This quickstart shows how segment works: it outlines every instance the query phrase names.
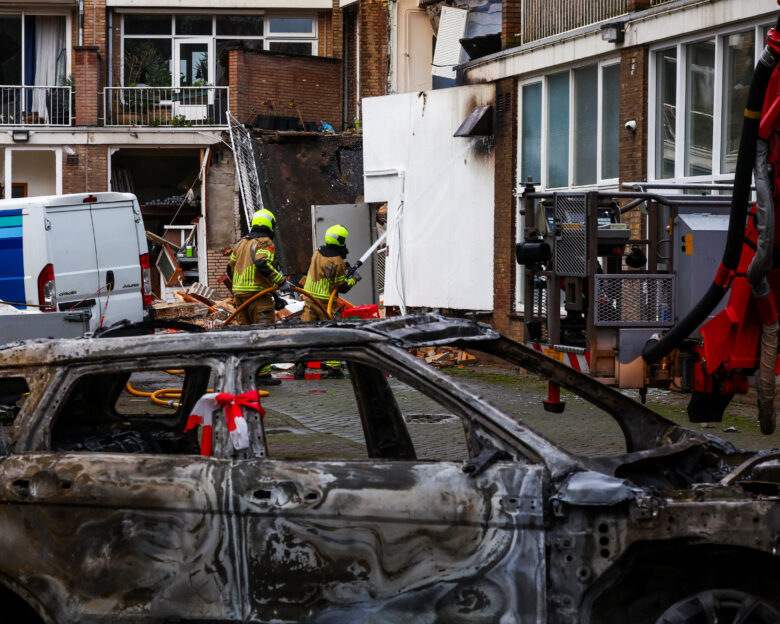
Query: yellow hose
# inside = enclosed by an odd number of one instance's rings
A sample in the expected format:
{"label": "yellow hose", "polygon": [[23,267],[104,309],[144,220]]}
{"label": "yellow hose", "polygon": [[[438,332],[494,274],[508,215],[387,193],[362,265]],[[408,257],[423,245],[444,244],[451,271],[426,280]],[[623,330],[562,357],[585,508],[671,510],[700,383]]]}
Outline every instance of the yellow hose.
{"label": "yellow hose", "polygon": [[329,298],[327,310],[327,314],[328,318],[333,318],[333,307],[334,301],[337,297],[338,289],[334,289],[331,293]]}
{"label": "yellow hose", "polygon": [[[131,394],[135,396],[148,398],[155,404],[168,407],[178,408],[181,405],[172,399],[181,399],[182,389],[178,388],[166,388],[160,389],[150,392],[141,391],[133,388],[129,381],[126,384],[126,390]],[[263,397],[269,396],[269,391],[258,390],[258,396]],[[214,389],[208,389],[207,393],[213,393]]]}
{"label": "yellow hose", "polygon": [[238,307],[235,310],[223,323],[223,327],[224,326],[228,325],[233,318],[245,307],[252,302],[261,296],[269,293],[277,289],[277,287],[273,286],[257,293],[251,297]]}

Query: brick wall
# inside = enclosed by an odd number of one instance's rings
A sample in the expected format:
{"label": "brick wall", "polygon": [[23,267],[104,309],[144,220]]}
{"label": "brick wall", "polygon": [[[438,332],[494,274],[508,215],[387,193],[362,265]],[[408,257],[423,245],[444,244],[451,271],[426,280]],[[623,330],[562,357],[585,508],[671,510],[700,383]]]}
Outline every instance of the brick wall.
{"label": "brick wall", "polygon": [[327,51],[324,55],[339,59],[343,58],[343,13],[341,9],[339,0],[333,0],[332,11],[328,12],[327,16],[330,23],[330,27],[326,34],[326,37],[328,42]]}
{"label": "brick wall", "polygon": [[502,50],[520,45],[522,41],[522,0],[504,0],[502,6]]}
{"label": "brick wall", "polygon": [[494,298],[494,311],[492,317],[492,325],[499,331],[513,338],[522,339],[522,324],[518,315],[514,313],[515,287],[517,268],[513,253],[516,233],[516,203],[513,193],[516,182],[516,176],[514,163],[517,152],[517,108],[515,104],[516,82],[512,77],[496,82],[496,100],[501,106],[494,106],[495,168],[494,193],[494,274],[493,278]]}
{"label": "brick wall", "polygon": [[230,108],[234,115],[243,122],[251,121],[257,114],[271,114],[269,107],[262,102],[272,102],[274,114],[285,116],[296,116],[295,109],[289,107],[290,101],[294,99],[305,121],[326,120],[338,130],[341,126],[342,97],[341,93],[342,63],[337,59],[318,57],[301,57],[272,52],[263,52],[234,49],[229,51]]}
{"label": "brick wall", "polygon": [[389,5],[388,0],[360,0],[358,18],[359,24],[360,94],[360,98],[385,95],[388,91],[389,63],[390,62],[388,45],[390,34]]}
{"label": "brick wall", "polygon": [[71,155],[63,154],[62,177],[64,194],[88,192],[101,192],[108,191],[107,165],[108,161],[107,146],[93,146],[78,145],[69,147],[75,153]]}
{"label": "brick wall", "polygon": [[[648,122],[647,115],[648,87],[648,48],[640,46],[621,50],[620,89],[620,117],[619,170],[621,183],[631,181],[645,181],[647,169]],[[644,238],[644,220],[638,211],[632,211],[627,214],[634,238]],[[637,125],[635,133],[628,130],[623,126],[630,120],[635,120]]]}
{"label": "brick wall", "polygon": [[207,260],[208,272],[207,285],[212,288],[217,292],[217,299],[230,299],[232,294],[219,280],[225,273],[225,268],[228,262],[229,257],[223,255],[222,249],[207,249]]}
{"label": "brick wall", "polygon": [[96,46],[101,60],[98,87],[100,89],[107,84],[108,61],[109,57],[107,47],[108,37],[106,0],[85,0],[84,5],[84,18],[83,45],[88,46]]}
{"label": "brick wall", "polygon": [[73,61],[73,78],[75,94],[75,125],[80,126],[97,126],[99,113],[99,77],[101,65],[98,46],[78,46],[74,48]]}

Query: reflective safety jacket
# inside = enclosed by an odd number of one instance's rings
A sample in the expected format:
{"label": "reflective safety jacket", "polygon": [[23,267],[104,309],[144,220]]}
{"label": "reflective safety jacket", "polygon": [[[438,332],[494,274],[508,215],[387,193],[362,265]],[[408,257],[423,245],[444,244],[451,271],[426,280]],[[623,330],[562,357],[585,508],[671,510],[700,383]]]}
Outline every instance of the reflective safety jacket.
{"label": "reflective safety jacket", "polygon": [[267,237],[261,236],[254,238],[244,237],[237,243],[230,258],[229,264],[233,271],[232,282],[232,289],[234,293],[253,293],[281,284],[286,278],[276,267],[275,249],[272,240]]}
{"label": "reflective safety jacket", "polygon": [[340,293],[347,293],[356,282],[355,278],[346,278],[346,263],[337,251],[329,249],[330,245],[324,245],[314,252],[306,278],[304,290],[321,300],[328,301],[333,290],[338,289]]}

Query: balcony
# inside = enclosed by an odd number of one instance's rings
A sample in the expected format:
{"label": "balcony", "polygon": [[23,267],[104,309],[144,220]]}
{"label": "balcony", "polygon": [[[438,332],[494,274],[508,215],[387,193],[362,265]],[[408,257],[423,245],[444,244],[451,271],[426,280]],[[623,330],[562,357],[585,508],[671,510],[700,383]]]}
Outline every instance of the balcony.
{"label": "balcony", "polygon": [[104,87],[104,97],[103,108],[105,112],[104,125],[110,127],[155,127],[178,128],[227,126],[229,87],[197,86],[193,87]]}
{"label": "balcony", "polygon": [[72,97],[72,88],[68,86],[23,86],[7,85],[0,87],[0,126],[52,126],[59,127],[71,125]]}

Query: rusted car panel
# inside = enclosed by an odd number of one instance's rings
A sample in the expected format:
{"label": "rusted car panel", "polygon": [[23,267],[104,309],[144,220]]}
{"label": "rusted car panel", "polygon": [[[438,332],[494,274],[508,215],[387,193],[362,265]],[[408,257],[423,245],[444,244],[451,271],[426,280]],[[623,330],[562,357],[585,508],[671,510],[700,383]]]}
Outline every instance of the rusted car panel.
{"label": "rusted car panel", "polygon": [[[742,453],[719,439],[682,428],[618,393],[479,324],[427,315],[369,323],[129,338],[58,341],[5,348],[0,378],[23,377],[31,390],[12,422],[0,423],[5,458],[0,459],[0,598],[21,598],[46,621],[180,621],[327,622],[445,622],[654,623],[678,612],[680,600],[743,600],[762,624],[780,621],[780,531],[780,463],[774,454]],[[215,421],[214,458],[197,456],[197,441],[181,433],[189,409],[210,383],[236,395],[253,389],[255,371],[264,362],[330,358],[348,361],[366,441],[368,460],[301,460],[268,458],[262,419],[248,417],[252,447],[234,452],[220,418]],[[498,356],[568,387],[611,414],[625,435],[627,454],[597,459],[574,456],[403,350],[427,342],[459,345]],[[469,451],[468,461],[418,461],[384,373],[404,381],[463,420]],[[114,413],[110,400],[131,372],[167,368],[186,370],[181,407],[165,418],[136,418]],[[105,431],[137,434],[136,454],[83,450]],[[151,454],[143,444],[151,440],[164,451]]]}

